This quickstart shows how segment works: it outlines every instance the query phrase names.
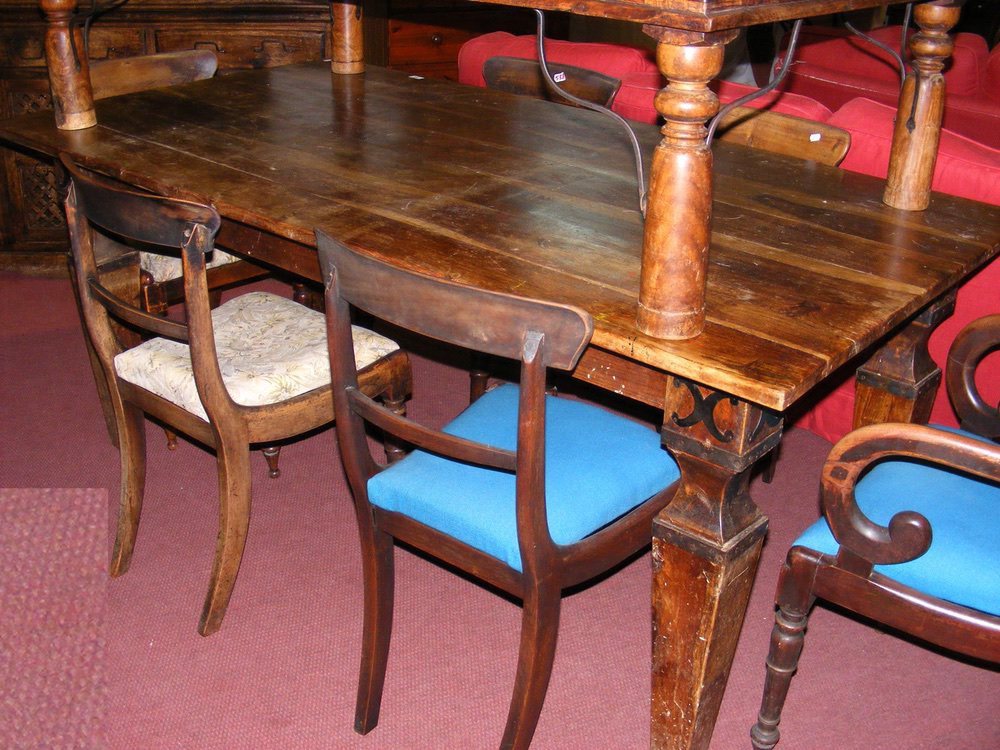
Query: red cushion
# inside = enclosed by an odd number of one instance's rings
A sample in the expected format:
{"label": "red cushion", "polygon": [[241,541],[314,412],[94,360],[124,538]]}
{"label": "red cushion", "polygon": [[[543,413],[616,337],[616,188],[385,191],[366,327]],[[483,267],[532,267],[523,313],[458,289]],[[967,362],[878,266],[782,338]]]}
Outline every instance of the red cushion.
{"label": "red cushion", "polygon": [[[868,80],[874,83],[885,83],[898,91],[899,73],[893,57],[881,49],[846,30],[821,27],[803,27],[790,78],[806,75],[849,82]],[[977,34],[963,32],[953,35],[954,50],[945,70],[948,93],[958,95],[970,95],[983,91],[986,82],[984,69],[988,53],[988,47],[983,37]],[[895,50],[900,50],[901,25],[884,27],[868,32],[871,37]],[[823,101],[830,106],[837,106],[840,102]],[[882,91],[881,87],[872,86],[873,93]],[[826,74],[816,72],[817,68],[826,69]]]}
{"label": "red cushion", "polygon": [[[749,102],[745,106],[758,109],[765,109],[814,121],[824,122],[828,120],[832,113],[826,106],[810,98],[780,91],[772,91]],[[747,94],[757,90],[753,87],[728,81],[719,80],[712,83],[711,88],[716,91],[722,103],[726,104]]]}
{"label": "red cushion", "polygon": [[[1000,206],[1000,150],[981,144],[947,130],[942,130],[932,186],[935,190]],[[829,118],[828,123],[848,130],[852,137],[851,147],[840,168],[878,177],[886,177],[891,144],[895,109],[886,105],[866,99],[856,99],[843,106]]]}
{"label": "red cushion", "polygon": [[[659,117],[654,104],[655,95],[664,86],[664,80],[659,72],[630,73],[622,79],[622,84],[614,102],[613,109],[624,117],[646,123],[656,124]],[[750,102],[746,106],[774,111],[811,120],[823,122],[831,116],[831,111],[823,105],[806,97],[780,92],[771,92]],[[757,89],[743,84],[724,81],[714,81],[710,86],[718,95],[721,103],[725,104]]]}
{"label": "red cushion", "polygon": [[998,104],[1000,104],[1000,43],[992,49],[987,62],[985,70],[985,82],[984,91],[988,97]]}

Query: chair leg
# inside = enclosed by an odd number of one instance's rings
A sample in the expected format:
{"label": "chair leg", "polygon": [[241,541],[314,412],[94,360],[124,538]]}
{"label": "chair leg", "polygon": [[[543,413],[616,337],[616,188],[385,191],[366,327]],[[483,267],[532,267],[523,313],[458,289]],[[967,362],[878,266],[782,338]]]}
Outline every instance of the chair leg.
{"label": "chair leg", "polygon": [[164,428],[164,430],[167,442],[167,446],[168,450],[172,451],[176,450],[177,446],[177,433],[169,429]]}
{"label": "chair leg", "polygon": [[[382,396],[383,405],[395,414],[406,417],[406,406],[407,388],[398,384],[391,384]],[[391,464],[397,462],[406,456],[406,450],[399,444],[392,440],[387,433],[384,437],[384,446],[387,462]]]}
{"label": "chair leg", "polygon": [[126,572],[129,567],[140,519],[144,491],[146,468],[145,420],[141,410],[129,404],[120,406],[120,417],[117,422],[121,467],[121,479],[120,502],[116,536],[109,571],[111,576],[116,577]]}
{"label": "chair leg", "polygon": [[355,716],[355,731],[365,735],[376,726],[378,721],[392,628],[394,593],[394,550],[392,537],[374,528],[369,522],[361,531],[362,541],[364,588],[364,607],[362,655]]}
{"label": "chair leg", "polygon": [[280,456],[281,446],[266,446],[261,451],[268,465],[268,474],[270,479],[277,479],[280,475],[280,470],[278,466]]}
{"label": "chair leg", "polygon": [[764,457],[764,467],[762,473],[762,481],[768,484],[772,483],[780,453],[780,444],[774,447],[769,454]]}
{"label": "chair leg", "polygon": [[211,578],[198,629],[199,633],[204,636],[211,635],[219,629],[227,609],[241,562],[248,529],[251,501],[250,446],[245,442],[231,447],[221,440],[218,453],[219,494],[220,510],[216,553]]}
{"label": "chair leg", "polygon": [[546,695],[555,654],[561,605],[561,593],[560,589],[536,588],[529,591],[524,600],[519,657],[514,689],[504,733],[500,747],[504,750],[526,750],[530,745]]}
{"label": "chair leg", "polygon": [[802,651],[809,610],[813,604],[812,583],[816,569],[812,563],[797,555],[796,550],[802,548],[793,548],[779,578],[777,604],[768,657],[766,663],[767,669],[759,716],[750,733],[754,750],[771,750],[781,737],[778,728],[784,703]]}

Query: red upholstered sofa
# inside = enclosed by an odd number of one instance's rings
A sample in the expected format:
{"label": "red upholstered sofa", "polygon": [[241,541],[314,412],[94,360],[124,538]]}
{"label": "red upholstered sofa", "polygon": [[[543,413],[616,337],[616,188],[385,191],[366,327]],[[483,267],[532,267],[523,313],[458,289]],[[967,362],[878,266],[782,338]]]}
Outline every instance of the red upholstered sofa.
{"label": "red upholstered sofa", "polygon": [[[749,106],[771,109],[786,114],[829,123],[851,132],[852,144],[840,168],[882,178],[886,177],[895,108],[880,102],[854,97],[833,109],[807,96],[778,90],[753,101]],[[644,50],[607,44],[589,44],[550,40],[546,44],[547,58],[552,62],[586,68],[622,79],[622,85],[611,108],[626,118],[654,124],[658,117],[652,101],[663,83],[651,53]],[[951,131],[943,130],[933,183],[934,190],[1000,205],[1000,148],[993,148]],[[1000,312],[1000,259],[971,278],[959,291],[955,313],[939,327],[930,340],[931,355],[942,368],[951,342],[961,327],[984,314]],[[834,442],[850,430],[853,416],[854,379],[851,371],[845,371],[839,383],[831,382],[832,390],[793,416],[798,424]],[[481,68],[488,58],[501,55],[535,60],[534,37],[495,32],[466,42],[459,54],[459,82],[485,87]],[[1000,353],[989,356],[978,372],[982,394],[994,404],[1000,399]],[[936,423],[956,426],[956,419],[942,387],[930,417]],[[712,84],[723,102],[733,101],[753,89],[743,85],[722,81]]]}
{"label": "red upholstered sofa", "polygon": [[[834,111],[851,100],[860,97],[895,106],[899,91],[899,76],[896,64],[889,54],[846,30],[806,25],[801,31],[798,50],[781,89],[813,98]],[[1000,148],[1000,44],[990,52],[984,37],[970,33],[958,33],[953,36],[955,47],[944,73],[946,84],[946,103],[943,120],[943,127],[995,148]],[[888,26],[868,32],[870,36],[896,50],[900,49],[902,26]]]}

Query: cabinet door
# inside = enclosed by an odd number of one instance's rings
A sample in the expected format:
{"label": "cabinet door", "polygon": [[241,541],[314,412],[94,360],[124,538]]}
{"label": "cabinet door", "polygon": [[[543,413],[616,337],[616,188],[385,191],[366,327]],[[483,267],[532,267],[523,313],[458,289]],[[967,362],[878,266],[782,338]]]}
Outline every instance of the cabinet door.
{"label": "cabinet door", "polygon": [[[58,196],[55,172],[50,165],[9,149],[0,149],[2,172],[0,176],[0,246],[9,259],[24,254],[59,252],[58,257],[40,257],[31,264],[43,267],[55,266],[60,270],[66,266],[61,252],[65,250],[66,231]],[[12,116],[51,108],[51,99],[43,67],[42,71],[29,71],[0,80],[0,116]]]}
{"label": "cabinet door", "polygon": [[225,26],[200,26],[196,28],[165,29],[156,32],[156,50],[162,52],[196,49],[209,49],[217,54],[220,70],[263,68],[323,59],[327,50],[326,33],[324,29],[293,29],[240,24]]}

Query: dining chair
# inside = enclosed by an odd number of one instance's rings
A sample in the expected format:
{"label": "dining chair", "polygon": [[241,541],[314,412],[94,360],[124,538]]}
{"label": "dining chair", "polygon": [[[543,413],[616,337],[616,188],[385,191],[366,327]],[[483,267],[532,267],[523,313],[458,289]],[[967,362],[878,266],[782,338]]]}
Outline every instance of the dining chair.
{"label": "dining chair", "polygon": [[[516,677],[501,748],[528,748],[544,701],[555,652],[562,590],[604,573],[649,543],[653,516],[671,500],[680,472],[653,429],[590,404],[545,394],[546,369],[572,370],[593,335],[591,316],[577,308],[485,290],[424,276],[354,251],[321,231],[316,231],[324,281],[338,445],[354,497],[363,557],[364,613],[362,657],[354,729],[363,734],[376,727],[386,671],[393,612],[393,546],[399,540],[524,601]],[[427,427],[384,408],[359,390],[352,358],[349,324],[353,307],[426,338],[516,361],[520,370],[520,385],[506,384],[485,393],[442,429]],[[367,422],[414,449],[396,464],[379,465],[370,452],[364,431]]]}
{"label": "dining chair", "polygon": [[[196,49],[94,61],[90,67],[93,96],[95,100],[207,79],[215,75],[218,65],[217,55],[212,50]],[[170,307],[183,299],[183,283],[180,257],[139,251],[140,295],[142,307],[149,312],[165,315]],[[220,304],[222,289],[269,276],[270,270],[217,248],[207,262],[210,297],[213,306]],[[270,477],[277,478],[280,474],[279,468],[280,446],[265,446],[262,452],[268,464]],[[102,237],[101,241],[108,246],[98,256],[114,256],[112,239]],[[168,449],[175,450],[177,445],[176,436],[169,428],[166,432]],[[98,368],[95,364],[95,378]]]}
{"label": "dining chair", "polygon": [[[219,629],[235,583],[249,526],[251,498],[250,445],[296,437],[332,422],[334,416],[323,315],[286,298],[256,290],[229,300],[214,310],[210,309],[206,265],[221,218],[213,208],[198,203],[125,190],[63,156],[59,159],[69,178],[64,202],[83,318],[99,359],[115,415],[121,460],[121,493],[117,532],[110,567],[111,576],[121,575],[129,568],[139,523],[145,483],[145,414],[216,450],[219,491],[219,528],[213,569],[198,631],[205,636]],[[95,238],[105,233],[153,252],[181,252],[188,322],[183,323],[157,316],[120,297],[102,283],[94,253]],[[411,384],[408,356],[391,340],[360,328],[353,331],[358,384],[366,393],[383,398],[390,410],[401,411]],[[146,335],[124,344],[112,324],[114,320]]]}
{"label": "dining chair", "polygon": [[750,735],[755,750],[770,750],[778,741],[781,712],[804,642],[807,616],[818,598],[939,647],[987,662],[1000,663],[1000,445],[1000,412],[980,398],[975,382],[975,366],[990,352],[1000,347],[1000,314],[977,319],[955,338],[947,364],[946,381],[964,430],[907,424],[870,425],[848,434],[834,446],[823,467],[820,492],[825,517],[806,529],[789,551],[777,585],[775,623],[771,637],[761,709]]}

